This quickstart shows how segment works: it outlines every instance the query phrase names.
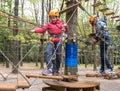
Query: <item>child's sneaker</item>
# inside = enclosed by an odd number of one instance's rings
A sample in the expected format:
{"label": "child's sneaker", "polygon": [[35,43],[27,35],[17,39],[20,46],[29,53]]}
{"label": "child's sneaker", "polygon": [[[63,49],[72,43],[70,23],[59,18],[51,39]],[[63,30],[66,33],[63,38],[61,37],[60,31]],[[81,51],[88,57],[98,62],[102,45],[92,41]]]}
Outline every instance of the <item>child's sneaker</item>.
{"label": "child's sneaker", "polygon": [[99,74],[103,74],[104,72],[105,71],[100,69],[97,73]]}
{"label": "child's sneaker", "polygon": [[115,73],[112,69],[108,69],[104,72],[111,73]]}
{"label": "child's sneaker", "polygon": [[42,72],[43,75],[48,76],[52,75],[52,69],[49,69]]}

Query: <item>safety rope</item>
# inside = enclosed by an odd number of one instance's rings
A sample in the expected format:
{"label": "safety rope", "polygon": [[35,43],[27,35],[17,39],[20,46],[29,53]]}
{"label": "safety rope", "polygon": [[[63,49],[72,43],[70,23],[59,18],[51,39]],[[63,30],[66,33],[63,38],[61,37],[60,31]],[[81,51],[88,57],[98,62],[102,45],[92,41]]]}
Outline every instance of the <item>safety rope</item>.
{"label": "safety rope", "polygon": [[[66,38],[62,33],[60,42],[58,42],[56,49],[55,48],[54,52],[49,61],[47,64],[47,66],[51,63],[54,56],[55,56],[56,52],[61,44],[63,44],[66,39]],[[64,40],[62,40],[63,38],[64,36]]]}
{"label": "safety rope", "polygon": [[[0,12],[2,12],[2,13],[0,13],[0,16],[5,17],[5,18],[9,18],[14,20],[18,20],[19,21],[25,22],[34,25],[34,26],[38,26],[38,24],[33,22],[30,22],[31,21],[25,20],[26,19],[18,18],[18,17],[10,14],[6,12],[4,10],[0,10]],[[1,14],[4,13],[7,14],[7,15]],[[7,16],[8,15],[8,16]]]}
{"label": "safety rope", "polygon": [[30,29],[24,29],[11,27],[6,26],[2,25],[0,25],[0,28],[5,28],[13,30],[17,30],[15,31],[20,30],[22,32],[29,32]]}
{"label": "safety rope", "polygon": [[[1,49],[0,48],[0,52],[7,60],[14,68],[17,68],[17,65],[16,67],[11,60],[5,55]],[[31,85],[27,78],[21,73],[23,72],[21,72],[17,69],[18,73],[26,80],[29,85]],[[8,76],[8,75],[4,78],[6,79]]]}
{"label": "safety rope", "polygon": [[91,15],[81,4],[79,6],[88,16],[92,16]]}
{"label": "safety rope", "polygon": [[64,0],[62,2],[62,4],[60,10],[64,9],[63,8],[64,2]]}

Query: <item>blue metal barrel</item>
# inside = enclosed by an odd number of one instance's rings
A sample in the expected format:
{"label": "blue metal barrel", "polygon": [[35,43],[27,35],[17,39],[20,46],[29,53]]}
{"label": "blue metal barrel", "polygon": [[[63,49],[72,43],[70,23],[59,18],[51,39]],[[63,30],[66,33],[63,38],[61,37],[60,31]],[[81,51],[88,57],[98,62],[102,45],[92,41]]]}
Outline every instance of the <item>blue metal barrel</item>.
{"label": "blue metal barrel", "polygon": [[66,48],[64,49],[66,49],[65,58],[65,66],[70,67],[77,67],[78,62],[77,55],[78,49],[77,51],[78,47],[77,49],[77,44],[66,44]]}

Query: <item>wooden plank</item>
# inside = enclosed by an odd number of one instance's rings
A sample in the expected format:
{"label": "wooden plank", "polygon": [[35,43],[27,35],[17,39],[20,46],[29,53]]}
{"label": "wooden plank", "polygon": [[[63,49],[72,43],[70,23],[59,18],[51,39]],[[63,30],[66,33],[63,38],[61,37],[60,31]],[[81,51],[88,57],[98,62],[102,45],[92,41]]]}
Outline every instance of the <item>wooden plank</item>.
{"label": "wooden plank", "polygon": [[0,84],[0,91],[16,91],[17,86],[13,84]]}
{"label": "wooden plank", "polygon": [[116,14],[113,12],[108,12],[110,13],[106,13],[106,16]]}
{"label": "wooden plank", "polygon": [[117,20],[116,21],[116,22],[120,21],[120,19],[119,19]]}
{"label": "wooden plank", "polygon": [[119,18],[119,16],[113,16],[110,18]]}
{"label": "wooden plank", "polygon": [[92,5],[93,7],[97,7],[103,4],[99,1]]}
{"label": "wooden plank", "polygon": [[31,87],[30,86],[30,83],[29,85],[27,81],[22,79],[18,79],[18,83],[17,88],[22,88],[23,89]]}
{"label": "wooden plank", "polygon": [[59,76],[52,76],[54,75],[50,76],[39,75],[31,74],[26,74],[26,77],[31,78],[38,78],[51,79],[63,80],[67,79],[77,81],[78,79],[78,77],[72,76],[63,75]]}
{"label": "wooden plank", "polygon": [[106,7],[107,8],[99,9],[99,11],[104,12],[110,9]]}
{"label": "wooden plank", "polygon": [[74,5],[67,8],[60,11],[59,13],[62,14],[65,12],[68,12],[78,7],[80,3],[79,1],[76,5],[75,3]]}

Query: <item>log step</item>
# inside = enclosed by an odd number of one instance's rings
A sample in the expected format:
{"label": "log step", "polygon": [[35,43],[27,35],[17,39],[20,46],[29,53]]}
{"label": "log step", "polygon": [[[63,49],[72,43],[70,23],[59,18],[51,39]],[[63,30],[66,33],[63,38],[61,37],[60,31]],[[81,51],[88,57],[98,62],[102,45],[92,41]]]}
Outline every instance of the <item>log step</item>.
{"label": "log step", "polygon": [[30,86],[30,83],[29,85],[27,81],[22,79],[23,80],[19,79],[18,81],[18,85],[17,88],[22,88],[23,89],[31,87]]}
{"label": "log step", "polygon": [[8,84],[0,84],[0,91],[16,91],[17,87],[16,85]]}
{"label": "log step", "polygon": [[65,76],[67,75],[54,76],[53,75],[51,76],[38,75],[32,74],[26,74],[26,77],[31,78],[38,78],[51,79],[64,80],[68,79],[71,80],[78,81],[78,77],[74,76]]}
{"label": "log step", "polygon": [[104,12],[110,9],[106,7],[107,8],[99,9],[99,11]]}
{"label": "log step", "polygon": [[92,5],[93,7],[97,7],[103,4],[99,1]]}

